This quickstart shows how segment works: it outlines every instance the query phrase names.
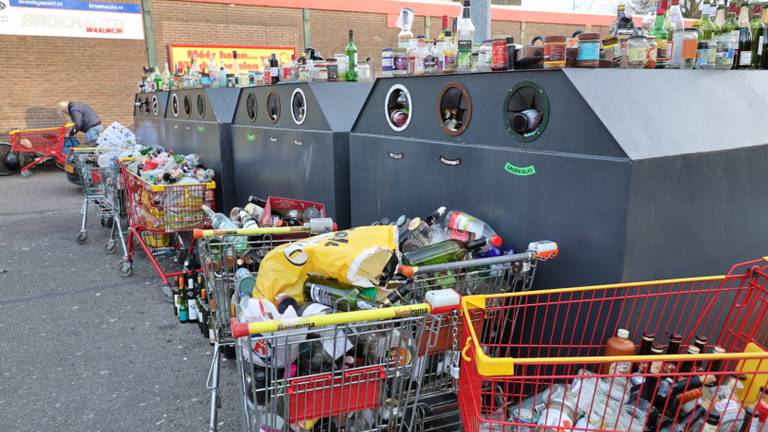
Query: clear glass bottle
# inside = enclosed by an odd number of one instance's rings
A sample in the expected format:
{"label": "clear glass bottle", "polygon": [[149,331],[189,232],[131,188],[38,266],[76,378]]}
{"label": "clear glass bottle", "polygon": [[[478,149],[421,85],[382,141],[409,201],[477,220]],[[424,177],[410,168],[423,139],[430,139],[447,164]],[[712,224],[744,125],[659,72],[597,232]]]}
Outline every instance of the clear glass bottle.
{"label": "clear glass bottle", "polygon": [[698,42],[698,31],[694,28],[686,28],[682,33],[682,41],[680,53],[681,56],[680,69],[693,69],[696,63]]}

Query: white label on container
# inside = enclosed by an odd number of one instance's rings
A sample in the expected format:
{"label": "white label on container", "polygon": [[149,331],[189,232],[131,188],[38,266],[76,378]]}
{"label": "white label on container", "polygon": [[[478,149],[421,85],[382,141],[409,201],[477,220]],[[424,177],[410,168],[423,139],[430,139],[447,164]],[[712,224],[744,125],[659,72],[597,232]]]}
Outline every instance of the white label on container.
{"label": "white label on container", "polygon": [[762,55],[763,47],[763,37],[764,36],[760,35],[758,44],[758,48],[757,52],[758,56],[760,56]]}
{"label": "white label on container", "polygon": [[188,299],[188,312],[189,316],[188,317],[189,321],[197,321],[198,319],[197,306],[195,302],[195,301],[190,299],[189,301]]}
{"label": "white label on container", "polygon": [[741,51],[740,60],[740,65],[743,66],[749,66],[751,63],[751,51]]}

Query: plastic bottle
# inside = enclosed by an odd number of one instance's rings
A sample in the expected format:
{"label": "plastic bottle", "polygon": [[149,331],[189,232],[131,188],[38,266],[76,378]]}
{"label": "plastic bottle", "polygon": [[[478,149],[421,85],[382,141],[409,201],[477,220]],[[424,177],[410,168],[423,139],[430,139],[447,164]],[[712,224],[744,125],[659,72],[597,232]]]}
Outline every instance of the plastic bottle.
{"label": "plastic bottle", "polygon": [[[634,343],[629,338],[629,331],[625,329],[618,329],[616,336],[610,337],[607,341],[604,356],[625,356],[634,355],[636,347]],[[604,363],[601,367],[601,373],[606,374],[627,374],[631,372],[631,363],[617,362],[619,363]]]}
{"label": "plastic bottle", "polygon": [[484,238],[488,239],[488,244],[494,247],[500,247],[504,240],[487,224],[481,220],[461,211],[449,211],[446,216],[446,228],[455,230],[466,231],[474,234],[475,238]]}
{"label": "plastic bottle", "polygon": [[[239,229],[238,225],[222,213],[216,213],[209,207],[203,204],[201,208],[211,220],[211,226],[215,229]],[[242,254],[246,252],[248,248],[248,240],[247,236],[230,236],[225,238],[225,242],[233,243],[238,254]]]}

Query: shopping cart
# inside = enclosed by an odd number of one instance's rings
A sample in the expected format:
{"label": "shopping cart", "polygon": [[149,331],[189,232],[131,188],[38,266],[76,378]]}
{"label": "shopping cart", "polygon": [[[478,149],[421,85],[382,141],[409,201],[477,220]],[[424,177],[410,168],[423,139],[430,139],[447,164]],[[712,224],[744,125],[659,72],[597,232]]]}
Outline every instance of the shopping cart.
{"label": "shopping cart", "polygon": [[[466,343],[462,351],[459,397],[464,428],[468,431],[652,431],[752,431],[744,422],[766,421],[765,403],[757,401],[768,380],[768,262],[764,259],[736,265],[724,276],[667,280],[469,297],[462,298],[462,317]],[[638,343],[643,337],[643,355],[603,356],[607,340],[620,329],[628,331],[629,339]],[[657,343],[670,341],[668,348]]]}
{"label": "shopping cart", "polygon": [[440,343],[437,339],[439,323],[451,317],[458,324],[457,308],[460,296],[453,290],[427,292],[426,303],[370,310],[301,317],[293,320],[240,323],[233,319],[232,330],[236,340],[237,361],[242,391],[242,430],[250,432],[277,430],[338,431],[342,430],[381,431],[409,430],[415,411],[409,407],[409,398],[416,394],[426,363],[421,353]]}
{"label": "shopping cart", "polygon": [[334,227],[332,219],[314,219],[307,226],[271,227],[230,230],[203,230],[197,229],[193,231],[193,238],[198,240],[198,254],[204,277],[207,297],[212,319],[210,327],[213,331],[214,350],[206,386],[211,393],[210,431],[215,431],[217,424],[217,409],[219,405],[219,374],[221,353],[230,359],[235,357],[234,340],[231,333],[230,323],[232,304],[232,295],[235,290],[235,274],[239,267],[245,268],[255,277],[258,271],[258,263],[270,251],[280,245],[318,234],[331,231]]}
{"label": "shopping cart", "polygon": [[13,130],[9,132],[11,147],[10,151],[22,154],[27,154],[35,158],[21,168],[21,175],[26,176],[31,175],[30,169],[47,161],[53,159],[59,168],[64,169],[65,160],[66,156],[63,147],[67,133],[72,124],[66,124],[62,126],[49,128],[27,129],[21,129]]}
{"label": "shopping cart", "polygon": [[175,269],[173,264],[161,265],[160,260],[168,257],[176,264],[183,262],[191,255],[194,249],[193,229],[204,228],[210,225],[210,221],[202,209],[202,204],[214,209],[215,182],[172,185],[157,185],[149,183],[129,169],[130,160],[120,160],[120,165],[125,186],[127,212],[129,225],[126,256],[120,266],[120,274],[126,277],[131,275],[134,254],[133,241],[135,239],[148,258],[163,282],[163,291],[169,297],[171,293],[169,279],[186,273]]}
{"label": "shopping cart", "polygon": [[[420,329],[408,329],[406,322],[374,321],[354,325],[345,333],[376,334],[385,338],[375,343],[393,347],[387,339],[403,332],[408,335],[406,346],[410,347],[407,356],[413,359],[407,368],[386,369],[380,380],[387,384],[377,384],[389,393],[381,393],[381,404],[391,399],[378,414],[366,413],[366,425],[373,430],[422,430],[431,429],[456,430],[460,422],[456,414],[455,381],[458,377],[460,330],[456,313],[430,315],[411,324],[421,325]],[[387,297],[403,303],[420,304],[429,299],[429,293],[444,290],[459,293],[480,293],[509,292],[529,289],[534,277],[537,261],[553,258],[556,254],[556,248],[544,251],[537,247],[541,242],[532,243],[531,251],[512,255],[419,267],[400,266],[398,271],[409,278],[401,284],[392,288]],[[266,393],[268,400],[291,392],[293,380],[285,379],[281,388],[273,389],[263,381],[254,380],[253,374],[263,372],[245,359],[238,357],[245,369],[241,369],[244,386],[252,382],[256,383],[250,391],[254,393],[244,400],[244,430],[258,431],[260,427],[280,429],[276,416],[254,420],[258,406],[253,404],[253,395],[258,392]],[[266,346],[274,350],[285,350],[296,344],[301,353],[303,339],[293,340],[294,333],[281,333],[278,338],[251,338],[248,345],[240,339],[239,346]],[[338,377],[343,384],[346,378],[333,375],[337,371],[332,363],[329,371],[321,370],[316,373],[331,373],[333,380],[328,380],[330,387]],[[399,377],[395,386],[390,385],[389,373],[394,373]],[[321,430],[330,430],[339,421],[334,420],[328,425],[321,424]],[[300,421],[328,416],[321,412],[313,416],[304,416]],[[322,387],[322,383],[310,382],[308,388]],[[334,416],[364,409],[360,408],[352,411],[334,412]],[[365,363],[367,368],[372,361],[381,361],[381,356]],[[291,415],[289,424],[294,424],[297,417]],[[336,313],[328,316],[349,316],[342,313]],[[302,376],[297,382],[302,383],[307,379]],[[314,333],[310,328],[303,335]],[[396,417],[388,411],[399,412]],[[342,393],[338,396],[346,399],[346,394]],[[398,402],[392,407],[392,400]],[[303,405],[297,410],[304,411]]]}
{"label": "shopping cart", "polygon": [[81,220],[80,231],[77,238],[78,243],[83,244],[87,241],[87,222],[89,202],[95,206],[102,226],[110,227],[111,231],[104,250],[111,255],[116,249],[116,236],[119,240],[125,257],[126,253],[126,244],[120,220],[127,216],[125,212],[125,197],[121,169],[114,161],[110,161],[108,166],[99,166],[99,158],[101,154],[98,148],[77,147],[72,149],[74,165],[80,179],[83,192],[83,203],[81,209]]}

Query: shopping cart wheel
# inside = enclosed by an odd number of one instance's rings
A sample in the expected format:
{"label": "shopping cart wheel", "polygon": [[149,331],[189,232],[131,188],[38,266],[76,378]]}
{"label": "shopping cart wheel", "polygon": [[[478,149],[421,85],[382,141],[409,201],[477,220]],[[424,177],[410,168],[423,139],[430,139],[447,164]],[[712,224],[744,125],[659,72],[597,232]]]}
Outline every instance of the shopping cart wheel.
{"label": "shopping cart wheel", "polygon": [[132,275],[132,262],[126,261],[124,261],[120,263],[119,270],[120,275],[124,277],[128,277]]}
{"label": "shopping cart wheel", "polygon": [[19,173],[24,177],[28,177],[32,175],[31,171],[29,170],[23,170]]}
{"label": "shopping cart wheel", "polygon": [[235,346],[233,345],[227,345],[222,347],[222,350],[225,358],[230,360],[235,358],[236,356]]}
{"label": "shopping cart wheel", "polygon": [[116,250],[116,241],[113,239],[109,239],[105,245],[105,252],[108,254],[114,254]]}
{"label": "shopping cart wheel", "polygon": [[87,240],[87,232],[80,232],[77,237],[77,240],[78,244],[85,244]]}

